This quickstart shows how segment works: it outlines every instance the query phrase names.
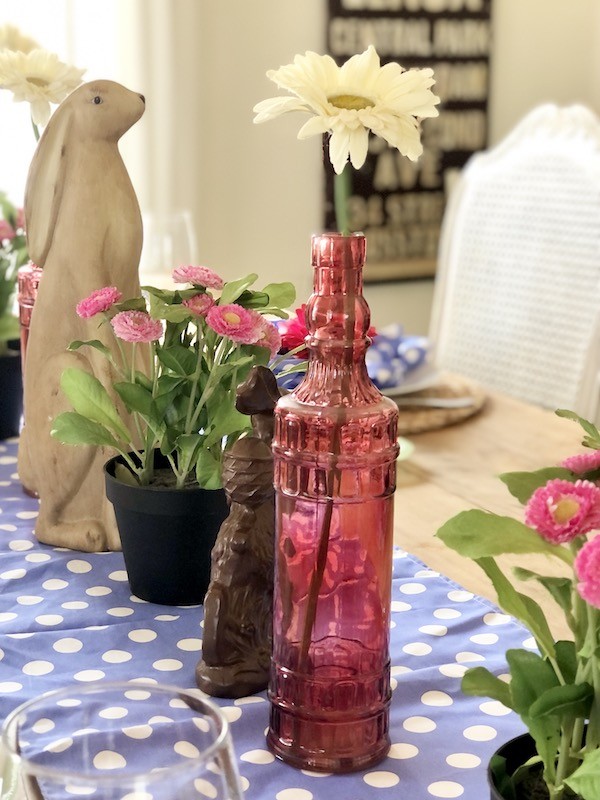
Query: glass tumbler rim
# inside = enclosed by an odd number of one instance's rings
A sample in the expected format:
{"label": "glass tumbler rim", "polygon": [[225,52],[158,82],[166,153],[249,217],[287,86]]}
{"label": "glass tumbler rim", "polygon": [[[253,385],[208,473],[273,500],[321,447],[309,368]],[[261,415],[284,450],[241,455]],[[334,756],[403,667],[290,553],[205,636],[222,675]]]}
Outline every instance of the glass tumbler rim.
{"label": "glass tumbler rim", "polygon": [[198,768],[199,761],[207,764],[223,746],[229,744],[229,736],[230,726],[226,716],[218,705],[205,697],[194,693],[200,691],[193,688],[183,688],[172,684],[138,681],[116,680],[112,681],[96,681],[85,684],[73,684],[57,689],[50,690],[27,700],[19,705],[9,713],[2,724],[0,742],[6,756],[17,765],[21,773],[31,777],[74,782],[82,786],[94,784],[99,787],[108,787],[116,785],[127,786],[134,784],[143,778],[150,783],[164,779],[164,770],[151,771],[146,768],[129,772],[126,776],[112,773],[84,774],[78,771],[38,764],[19,753],[16,747],[16,726],[20,717],[27,714],[32,708],[54,698],[60,699],[75,695],[97,694],[106,691],[131,691],[135,689],[153,691],[166,695],[181,696],[186,695],[204,706],[212,718],[217,720],[220,726],[216,739],[195,758],[182,761],[169,767],[173,774],[181,774]]}

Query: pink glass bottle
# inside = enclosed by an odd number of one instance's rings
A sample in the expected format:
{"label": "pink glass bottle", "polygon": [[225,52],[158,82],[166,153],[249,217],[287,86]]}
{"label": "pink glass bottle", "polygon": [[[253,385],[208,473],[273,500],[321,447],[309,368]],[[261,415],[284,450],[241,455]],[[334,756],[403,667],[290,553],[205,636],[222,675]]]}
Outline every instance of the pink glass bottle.
{"label": "pink glass bottle", "polygon": [[30,325],[33,308],[37,294],[38,286],[44,271],[30,260],[28,263],[19,268],[17,275],[19,312],[21,347],[21,358],[24,366]]}
{"label": "pink glass bottle", "polygon": [[280,399],[275,412],[276,564],[274,606],[273,656],[269,693],[272,714],[266,741],[276,756],[299,768],[343,772],[365,768],[384,758],[389,746],[389,637],[394,493],[398,411],[396,405],[381,394],[368,377],[364,357],[368,346],[369,310],[362,293],[362,272],[365,256],[365,238],[361,233],[348,236],[333,233],[312,237],[314,290],[306,309],[310,358],[306,376],[294,392]]}

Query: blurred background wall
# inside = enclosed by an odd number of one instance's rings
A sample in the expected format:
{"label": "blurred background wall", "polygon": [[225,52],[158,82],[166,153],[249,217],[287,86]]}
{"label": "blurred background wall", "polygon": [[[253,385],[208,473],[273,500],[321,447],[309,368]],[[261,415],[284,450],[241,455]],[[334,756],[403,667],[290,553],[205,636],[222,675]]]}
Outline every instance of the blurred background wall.
{"label": "blurred background wall", "polygon": [[[294,114],[259,127],[252,124],[253,104],[278,92],[264,73],[292,60],[295,54],[309,49],[324,53],[326,3],[322,0],[49,0],[0,0],[0,24],[11,22],[66,61],[87,69],[84,79],[111,78],[147,95],[147,113],[123,138],[121,148],[144,212],[158,214],[177,209],[190,209],[198,243],[196,259],[231,279],[251,271],[259,272],[261,284],[277,278],[294,281],[301,301],[310,293],[311,272],[308,260],[310,235],[323,229],[323,177],[320,140],[298,141],[295,136],[303,120]],[[489,142],[494,145],[532,107],[547,100],[563,104],[582,102],[600,114],[600,3],[596,0],[492,0],[493,43],[489,111]],[[21,203],[28,166],[35,146],[26,105],[13,103],[0,91],[0,188]],[[402,321],[407,332],[427,333],[433,284],[432,279],[367,285],[366,294],[376,326]]]}

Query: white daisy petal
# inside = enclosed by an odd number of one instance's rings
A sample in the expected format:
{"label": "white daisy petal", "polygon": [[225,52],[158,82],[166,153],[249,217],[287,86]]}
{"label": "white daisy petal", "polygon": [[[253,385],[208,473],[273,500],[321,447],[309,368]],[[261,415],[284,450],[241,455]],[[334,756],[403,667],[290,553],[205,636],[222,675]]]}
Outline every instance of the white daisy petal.
{"label": "white daisy petal", "polygon": [[253,111],[257,114],[253,121],[258,124],[270,120],[288,112],[302,110],[309,110],[304,103],[295,97],[275,97],[260,102],[254,106]]}
{"label": "white daisy petal", "polygon": [[367,129],[363,127],[361,127],[351,132],[349,149],[350,153],[350,160],[354,169],[360,169],[365,162],[367,156],[368,148],[369,133]]}
{"label": "white daisy petal", "polygon": [[305,139],[311,136],[325,133],[330,129],[329,126],[328,120],[320,116],[316,116],[310,118],[302,127],[298,133],[298,139]]}
{"label": "white daisy petal", "polygon": [[344,127],[339,127],[333,131],[329,144],[329,152],[330,160],[336,173],[341,174],[348,159],[350,144],[350,131]]}

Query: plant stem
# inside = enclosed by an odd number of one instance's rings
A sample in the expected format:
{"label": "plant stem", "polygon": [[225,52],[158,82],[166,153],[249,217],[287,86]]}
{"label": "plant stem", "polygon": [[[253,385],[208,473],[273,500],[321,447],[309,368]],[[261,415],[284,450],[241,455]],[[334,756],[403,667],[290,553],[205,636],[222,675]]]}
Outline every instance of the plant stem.
{"label": "plant stem", "polygon": [[334,173],[333,183],[334,195],[334,210],[337,230],[344,235],[350,235],[350,230],[348,206],[348,202],[351,192],[351,165],[347,164],[341,174]]}

